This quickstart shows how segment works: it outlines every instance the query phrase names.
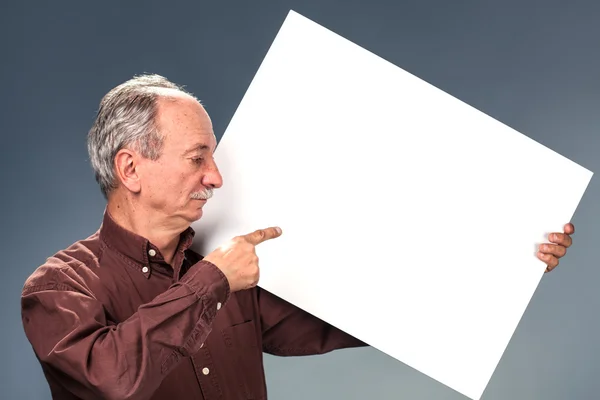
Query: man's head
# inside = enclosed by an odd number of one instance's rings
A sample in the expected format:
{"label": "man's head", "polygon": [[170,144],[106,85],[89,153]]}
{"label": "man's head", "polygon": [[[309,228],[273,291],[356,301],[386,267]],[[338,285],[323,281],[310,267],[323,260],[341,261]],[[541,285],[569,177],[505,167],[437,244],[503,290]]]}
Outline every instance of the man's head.
{"label": "man's head", "polygon": [[135,203],[135,207],[160,212],[166,216],[191,222],[201,217],[201,208],[214,189],[222,186],[222,180],[213,158],[216,142],[210,118],[198,100],[179,86],[158,75],[147,75],[134,78],[114,88],[102,98],[97,117],[88,135],[88,149],[91,163],[102,192],[109,201],[116,194]]}

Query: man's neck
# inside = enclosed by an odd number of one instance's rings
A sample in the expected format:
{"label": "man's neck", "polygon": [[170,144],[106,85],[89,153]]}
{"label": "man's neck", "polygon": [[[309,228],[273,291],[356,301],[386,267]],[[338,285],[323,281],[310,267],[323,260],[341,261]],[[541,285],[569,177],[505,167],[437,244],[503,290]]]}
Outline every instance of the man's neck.
{"label": "man's neck", "polygon": [[163,218],[155,211],[149,210],[134,202],[117,195],[110,197],[107,205],[107,209],[110,215],[117,224],[130,231],[149,240],[154,245],[159,249],[164,258],[167,263],[171,263],[180,240],[180,234],[186,228],[168,226],[167,221]]}

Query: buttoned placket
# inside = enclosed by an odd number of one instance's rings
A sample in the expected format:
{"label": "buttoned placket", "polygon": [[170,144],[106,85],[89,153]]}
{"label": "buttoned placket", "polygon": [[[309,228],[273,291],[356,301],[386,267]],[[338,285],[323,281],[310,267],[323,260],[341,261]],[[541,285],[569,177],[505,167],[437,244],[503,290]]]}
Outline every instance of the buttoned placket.
{"label": "buttoned placket", "polygon": [[[190,358],[197,380],[205,400],[216,400],[224,398],[218,381],[218,376],[216,373],[210,350],[202,343],[199,351]],[[184,264],[190,262],[187,258],[184,250],[179,250],[176,254],[173,260],[173,275],[172,282],[175,283],[181,279],[181,273],[184,268]],[[145,264],[140,270],[148,279],[152,271],[151,264],[157,261],[152,259],[158,254],[154,249],[150,248],[146,251]],[[221,309],[222,305],[219,301],[215,306],[217,312]],[[179,262],[176,260],[182,260]]]}
{"label": "buttoned placket", "polygon": [[[199,384],[205,400],[213,400],[222,399],[223,394],[218,381],[218,376],[215,370],[213,361],[209,348],[202,343],[199,351],[191,357],[191,361]],[[189,262],[184,251],[182,261],[176,271],[179,276],[181,271],[184,267],[184,264]],[[219,302],[215,305],[217,312],[221,309],[222,304]],[[178,275],[174,279],[179,279]]]}
{"label": "buttoned placket", "polygon": [[205,345],[192,357],[192,362],[203,396],[205,400],[216,400],[222,398],[222,392],[218,382],[218,376],[215,370],[214,365],[210,351]]}
{"label": "buttoned placket", "polygon": [[[192,363],[205,400],[212,400],[221,399],[223,395],[218,380],[218,376],[214,368],[214,365],[210,351],[203,343],[200,349],[192,358]],[[221,308],[221,304],[219,301],[216,305],[217,313]]]}
{"label": "buttoned placket", "polygon": [[152,257],[156,256],[157,253],[154,249],[150,248],[147,252],[148,257],[144,257],[145,262],[141,269],[141,271],[147,279],[149,279],[151,275],[152,270],[151,265],[152,261]]}

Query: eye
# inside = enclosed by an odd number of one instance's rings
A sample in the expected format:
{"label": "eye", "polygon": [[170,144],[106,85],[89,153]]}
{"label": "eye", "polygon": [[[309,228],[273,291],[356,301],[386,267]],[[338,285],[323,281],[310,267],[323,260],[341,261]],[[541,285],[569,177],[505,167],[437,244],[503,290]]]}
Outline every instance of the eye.
{"label": "eye", "polygon": [[199,158],[192,158],[192,161],[197,164],[200,164],[205,160],[201,157],[197,157]]}

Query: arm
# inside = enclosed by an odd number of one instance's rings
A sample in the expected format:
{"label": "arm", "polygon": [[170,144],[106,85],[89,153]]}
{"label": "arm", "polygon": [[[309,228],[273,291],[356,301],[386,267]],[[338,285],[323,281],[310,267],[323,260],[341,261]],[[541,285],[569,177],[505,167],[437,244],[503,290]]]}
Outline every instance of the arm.
{"label": "arm", "polygon": [[116,325],[107,321],[103,306],[86,288],[79,277],[71,269],[42,267],[40,271],[46,270],[45,274],[37,274],[26,284],[22,294],[22,318],[25,332],[40,361],[70,378],[73,393],[83,399],[99,398],[106,399],[148,399],[158,387],[166,375],[185,357],[198,351],[211,329],[211,325],[217,311],[216,302],[226,303],[230,294],[226,278],[213,264],[201,261],[192,267],[182,279],[152,301],[139,307],[138,311],[126,320]]}
{"label": "arm", "polygon": [[281,356],[297,356],[323,354],[338,349],[367,346],[367,344],[342,331],[261,288],[257,288],[258,292],[258,301],[260,310],[263,339],[263,351],[270,354]]}

